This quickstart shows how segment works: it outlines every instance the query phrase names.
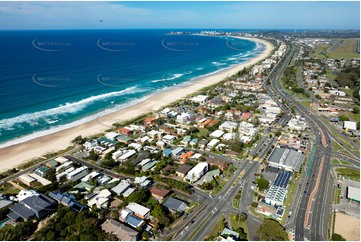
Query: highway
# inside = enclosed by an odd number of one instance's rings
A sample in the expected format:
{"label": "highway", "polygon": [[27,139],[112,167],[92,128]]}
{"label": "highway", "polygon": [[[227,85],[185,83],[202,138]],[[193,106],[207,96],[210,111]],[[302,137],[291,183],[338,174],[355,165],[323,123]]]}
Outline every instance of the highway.
{"label": "highway", "polygon": [[[296,219],[294,220],[295,232],[295,236],[296,240],[303,240],[306,238],[309,240],[328,240],[327,232],[330,209],[331,209],[330,205],[332,190],[331,186],[324,185],[319,187],[314,197],[314,201],[310,201],[309,195],[316,185],[316,180],[322,156],[324,155],[324,168],[320,176],[320,184],[333,184],[332,178],[330,175],[329,169],[331,160],[331,141],[327,129],[321,121],[304,107],[285,91],[281,88],[280,81],[282,74],[295,52],[294,47],[288,46],[287,56],[285,60],[275,76],[275,78],[271,80],[271,86],[274,92],[271,92],[271,96],[275,93],[289,103],[293,104],[300,114],[302,114],[315,136],[316,143],[314,147],[316,150],[316,154],[312,162],[310,162],[310,171],[309,175],[305,177],[303,186],[305,190],[300,199],[299,207],[294,211],[296,214]],[[304,223],[308,205],[311,202],[311,213],[309,223],[305,228]],[[291,222],[290,227],[294,226]]]}
{"label": "highway", "polygon": [[[197,238],[208,235],[201,229],[207,224],[207,228],[212,225],[209,224],[216,223],[222,209],[225,209],[230,212],[236,213],[239,211],[231,205],[227,204],[227,202],[231,195],[233,195],[234,188],[231,189],[231,187],[234,182],[240,174],[246,167],[249,162],[250,161],[246,160],[239,166],[225,186],[220,193],[212,199],[211,203],[206,206],[193,224],[189,224],[188,230],[183,230],[180,234],[175,237],[175,240],[200,240],[204,238],[197,239]],[[191,234],[197,230],[198,228],[198,232],[194,235]],[[211,216],[213,218],[210,220]]]}

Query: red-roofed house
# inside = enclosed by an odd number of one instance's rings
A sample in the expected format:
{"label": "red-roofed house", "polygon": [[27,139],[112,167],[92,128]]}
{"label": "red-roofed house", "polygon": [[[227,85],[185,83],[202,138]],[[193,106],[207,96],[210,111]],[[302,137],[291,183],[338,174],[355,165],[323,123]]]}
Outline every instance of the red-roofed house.
{"label": "red-roofed house", "polygon": [[241,118],[243,120],[247,120],[248,119],[253,115],[250,113],[242,113]]}
{"label": "red-roofed house", "polygon": [[180,155],[180,161],[181,163],[185,163],[186,161],[190,159],[190,158],[193,154],[193,152],[191,151],[186,152],[188,153],[184,153]]}
{"label": "red-roofed house", "polygon": [[119,130],[118,128],[118,133],[120,133],[127,136],[131,135],[133,132],[132,130],[125,128],[120,128]]}
{"label": "red-roofed house", "polygon": [[170,190],[163,188],[159,188],[154,186],[149,190],[152,196],[153,197],[159,201],[162,201],[170,192]]}
{"label": "red-roofed house", "polygon": [[148,125],[153,125],[155,120],[157,119],[153,117],[148,117],[150,118],[146,118],[144,121],[145,124]]}

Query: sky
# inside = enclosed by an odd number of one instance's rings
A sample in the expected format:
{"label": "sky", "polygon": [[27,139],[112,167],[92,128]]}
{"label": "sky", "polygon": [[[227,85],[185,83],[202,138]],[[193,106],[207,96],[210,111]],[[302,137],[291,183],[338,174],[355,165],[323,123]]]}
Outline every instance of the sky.
{"label": "sky", "polygon": [[199,28],[204,29],[360,29],[360,1],[346,2],[275,2],[271,1],[265,2],[245,2],[240,2],[0,2],[0,30],[16,30],[23,29],[27,30],[38,29],[127,29],[135,28],[148,29],[154,28],[179,29]]}

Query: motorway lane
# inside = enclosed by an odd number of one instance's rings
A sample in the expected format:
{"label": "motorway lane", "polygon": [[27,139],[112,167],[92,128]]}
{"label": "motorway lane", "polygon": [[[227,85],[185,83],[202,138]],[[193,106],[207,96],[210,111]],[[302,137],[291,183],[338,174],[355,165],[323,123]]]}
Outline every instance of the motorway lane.
{"label": "motorway lane", "polygon": [[[240,164],[235,172],[224,188],[223,188],[221,193],[215,197],[213,197],[212,201],[204,210],[198,217],[196,221],[192,224],[190,224],[188,229],[181,234],[180,234],[176,236],[176,240],[186,240],[199,226],[204,227],[204,223],[202,226],[202,224],[205,219],[209,219],[209,217],[207,218],[216,207],[218,211],[218,208],[220,208],[224,206],[224,200],[220,199],[224,196],[229,196],[230,194],[230,188],[234,182],[240,174],[242,170],[246,168],[246,167],[250,160],[246,160]],[[219,212],[215,211],[218,216],[220,215]],[[199,236],[199,234],[200,230],[195,236]],[[217,220],[217,217],[216,219],[213,220]]]}
{"label": "motorway lane", "polygon": [[[292,103],[298,109],[304,114],[305,118],[311,129],[315,131],[316,136],[320,135],[318,128],[316,131],[315,127],[320,127],[320,128],[325,136],[322,137],[318,137],[317,141],[322,142],[324,139],[324,145],[317,144],[317,151],[320,153],[330,153],[330,148],[326,145],[331,143],[328,134],[324,125],[317,118],[308,116],[310,112],[297,102],[284,91],[281,92],[282,88],[279,82],[281,76],[286,65],[286,64],[292,55],[292,47],[284,64],[279,71],[275,78],[271,83],[272,86],[277,93],[278,91],[278,95]],[[296,240],[303,240],[304,236],[304,232],[303,223],[305,216],[305,212],[308,204],[307,197],[303,196],[302,199],[299,210],[297,212],[297,221],[295,234],[296,236]],[[314,181],[313,183],[312,178],[315,174],[315,169],[319,164],[319,157],[317,157],[313,165],[310,176],[306,178],[309,186],[314,186]],[[324,231],[323,227],[325,223],[318,225],[320,224],[313,225],[317,228],[313,229],[316,230],[318,234],[324,235]],[[314,205],[321,208],[317,210],[323,211],[322,208],[324,205],[324,203]],[[330,161],[330,157],[326,157],[325,162],[326,166],[328,166]],[[328,215],[322,218],[328,222]],[[321,175],[323,176],[321,178],[327,179],[328,176]],[[319,191],[322,195],[325,191]],[[277,86],[278,87],[274,86],[276,81]],[[321,147],[325,145],[327,147]],[[325,182],[329,182],[326,179]],[[327,212],[322,213],[326,214]]]}

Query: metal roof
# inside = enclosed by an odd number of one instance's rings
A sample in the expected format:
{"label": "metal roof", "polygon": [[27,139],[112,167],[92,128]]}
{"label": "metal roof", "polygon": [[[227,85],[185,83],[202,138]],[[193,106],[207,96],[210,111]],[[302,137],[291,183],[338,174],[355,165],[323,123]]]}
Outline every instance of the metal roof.
{"label": "metal roof", "polygon": [[168,208],[169,210],[182,212],[187,208],[187,204],[184,202],[180,200],[176,199],[172,197],[169,197],[165,203],[164,202],[164,206]]}
{"label": "metal roof", "polygon": [[360,188],[359,188],[348,186],[347,198],[352,200],[359,201],[360,201]]}

